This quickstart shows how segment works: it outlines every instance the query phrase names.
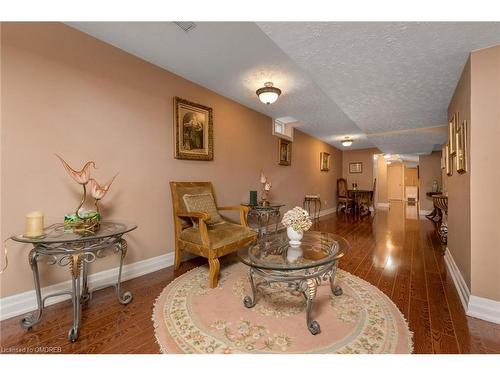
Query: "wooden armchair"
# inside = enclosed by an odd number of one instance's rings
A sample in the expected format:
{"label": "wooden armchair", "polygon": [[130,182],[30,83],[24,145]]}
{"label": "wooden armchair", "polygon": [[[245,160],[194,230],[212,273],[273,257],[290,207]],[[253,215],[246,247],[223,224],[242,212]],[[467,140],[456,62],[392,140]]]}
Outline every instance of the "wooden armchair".
{"label": "wooden armchair", "polygon": [[217,211],[225,211],[230,210],[239,211],[240,224],[223,221],[213,225],[208,224],[211,215],[207,212],[195,211],[188,212],[184,199],[184,195],[211,194],[216,205],[216,198],[211,182],[170,182],[173,208],[173,216],[175,228],[175,258],[174,269],[179,269],[183,250],[208,259],[209,267],[209,287],[213,288],[217,286],[220,264],[218,258],[228,254],[250,244],[256,239],[257,235],[248,225],[247,218],[249,208],[241,205],[235,206],[216,207]]}

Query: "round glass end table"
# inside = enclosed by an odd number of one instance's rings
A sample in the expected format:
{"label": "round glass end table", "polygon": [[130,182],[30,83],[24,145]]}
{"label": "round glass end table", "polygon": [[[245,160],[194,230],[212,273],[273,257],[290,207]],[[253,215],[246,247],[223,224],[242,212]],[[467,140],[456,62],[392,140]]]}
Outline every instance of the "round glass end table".
{"label": "round glass end table", "polygon": [[259,239],[253,244],[238,251],[238,257],[240,261],[249,267],[249,279],[252,295],[245,297],[243,302],[246,308],[252,308],[257,304],[258,292],[263,293],[265,288],[285,288],[291,292],[297,291],[302,293],[306,301],[306,323],[309,330],[313,335],[320,333],[320,324],[311,318],[311,312],[318,285],[323,281],[329,281],[332,293],[336,296],[342,295],[342,288],[334,283],[339,259],[345,255],[349,248],[348,242],[342,237],[335,234],[311,231],[305,232],[300,245],[296,247],[289,244],[286,232],[280,231],[273,235]]}
{"label": "round glass end table", "polygon": [[[34,247],[29,254],[29,263],[32,270],[37,300],[37,314],[29,314],[21,320],[21,326],[28,330],[40,322],[45,305],[45,301],[49,298],[67,294],[71,296],[73,308],[73,322],[68,334],[68,339],[74,343],[78,338],[81,321],[81,305],[91,299],[93,291],[112,286],[116,288],[116,295],[119,303],[125,305],[132,301],[132,292],[121,292],[121,278],[123,262],[127,252],[127,242],[121,236],[136,229],[136,225],[131,223],[112,221],[101,221],[99,230],[94,233],[82,234],[66,231],[63,224],[55,224],[44,229],[44,235],[36,238],[27,237],[23,235],[15,235],[10,238],[14,241],[30,244]],[[42,299],[38,266],[39,258],[46,260],[49,265],[57,265],[70,268],[72,288],[68,291],[47,295]],[[119,254],[119,265],[116,283],[105,285],[91,291],[89,290],[87,281],[89,264],[105,256],[107,249]]]}
{"label": "round glass end table", "polygon": [[[284,206],[284,204],[271,202],[264,205],[261,204],[253,205],[249,203],[242,203],[242,205],[250,208],[248,215],[248,219],[255,221],[257,225],[257,229],[258,237],[262,238],[270,233],[277,232],[281,217],[280,208]],[[269,228],[270,224],[274,226],[274,230]]]}

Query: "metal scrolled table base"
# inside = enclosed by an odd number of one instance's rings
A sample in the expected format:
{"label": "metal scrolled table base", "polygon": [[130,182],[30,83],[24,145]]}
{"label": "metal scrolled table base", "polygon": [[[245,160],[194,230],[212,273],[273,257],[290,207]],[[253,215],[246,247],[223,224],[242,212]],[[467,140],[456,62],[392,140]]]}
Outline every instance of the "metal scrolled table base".
{"label": "metal scrolled table base", "polygon": [[268,234],[270,219],[273,218],[275,223],[270,222],[274,225],[274,233],[276,233],[278,229],[281,214],[278,206],[266,209],[251,209],[248,214],[248,218],[251,220],[253,219],[257,221],[257,226],[258,238],[262,238]]}
{"label": "metal scrolled table base", "polygon": [[[21,319],[20,323],[23,328],[31,330],[33,326],[40,322],[45,305],[45,301],[50,298],[62,295],[70,295],[72,300],[72,311],[73,319],[72,326],[68,333],[68,340],[74,343],[78,339],[81,320],[81,311],[82,305],[91,299],[93,292],[99,290],[112,286],[115,288],[117,297],[119,303],[125,305],[131,302],[133,297],[131,292],[128,291],[121,293],[121,279],[123,264],[123,260],[127,252],[127,242],[120,236],[114,236],[109,241],[99,244],[90,244],[76,250],[66,248],[67,244],[61,244],[58,246],[47,247],[43,246],[37,246],[30,251],[29,256],[29,261],[32,271],[34,280],[37,303],[37,310],[35,314],[31,313]],[[52,259],[49,263],[51,265],[57,264],[61,266],[69,266],[72,278],[72,290],[48,295],[42,299],[38,266],[38,258],[42,256],[46,256]],[[120,253],[119,269],[117,282],[99,287],[91,291],[88,288],[88,264],[93,262],[98,258],[104,257],[103,252],[109,248],[113,248],[115,253]]]}
{"label": "metal scrolled table base", "polygon": [[[309,273],[303,274],[297,274],[298,271],[285,271],[269,270],[252,267],[249,268],[249,279],[252,295],[250,296],[245,296],[243,302],[245,307],[250,308],[254,307],[257,302],[257,293],[259,288],[263,286],[270,286],[274,283],[282,283],[287,284],[288,291],[298,291],[302,293],[306,301],[306,323],[311,334],[315,335],[321,332],[319,323],[311,318],[312,306],[317,290],[317,286],[323,281],[329,280],[331,290],[334,296],[338,296],[342,295],[343,291],[341,287],[335,284],[335,279],[337,268],[337,261],[318,267]],[[259,276],[262,280],[258,284],[255,280],[255,276]]]}

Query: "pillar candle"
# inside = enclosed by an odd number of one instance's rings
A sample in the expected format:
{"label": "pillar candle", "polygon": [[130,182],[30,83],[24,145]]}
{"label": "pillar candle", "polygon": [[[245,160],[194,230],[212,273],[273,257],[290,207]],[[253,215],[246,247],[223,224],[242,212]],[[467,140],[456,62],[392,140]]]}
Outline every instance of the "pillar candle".
{"label": "pillar candle", "polygon": [[26,216],[26,227],[25,236],[30,237],[37,237],[43,235],[44,221],[44,217],[42,212],[38,211],[29,212]]}

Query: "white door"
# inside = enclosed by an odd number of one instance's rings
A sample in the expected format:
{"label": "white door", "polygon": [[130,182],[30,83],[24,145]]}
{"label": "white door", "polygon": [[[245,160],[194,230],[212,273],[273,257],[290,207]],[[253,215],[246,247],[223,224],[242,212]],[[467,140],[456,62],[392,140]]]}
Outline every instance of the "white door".
{"label": "white door", "polygon": [[388,196],[389,200],[404,200],[404,178],[403,163],[393,163],[388,166],[387,170],[388,192]]}

